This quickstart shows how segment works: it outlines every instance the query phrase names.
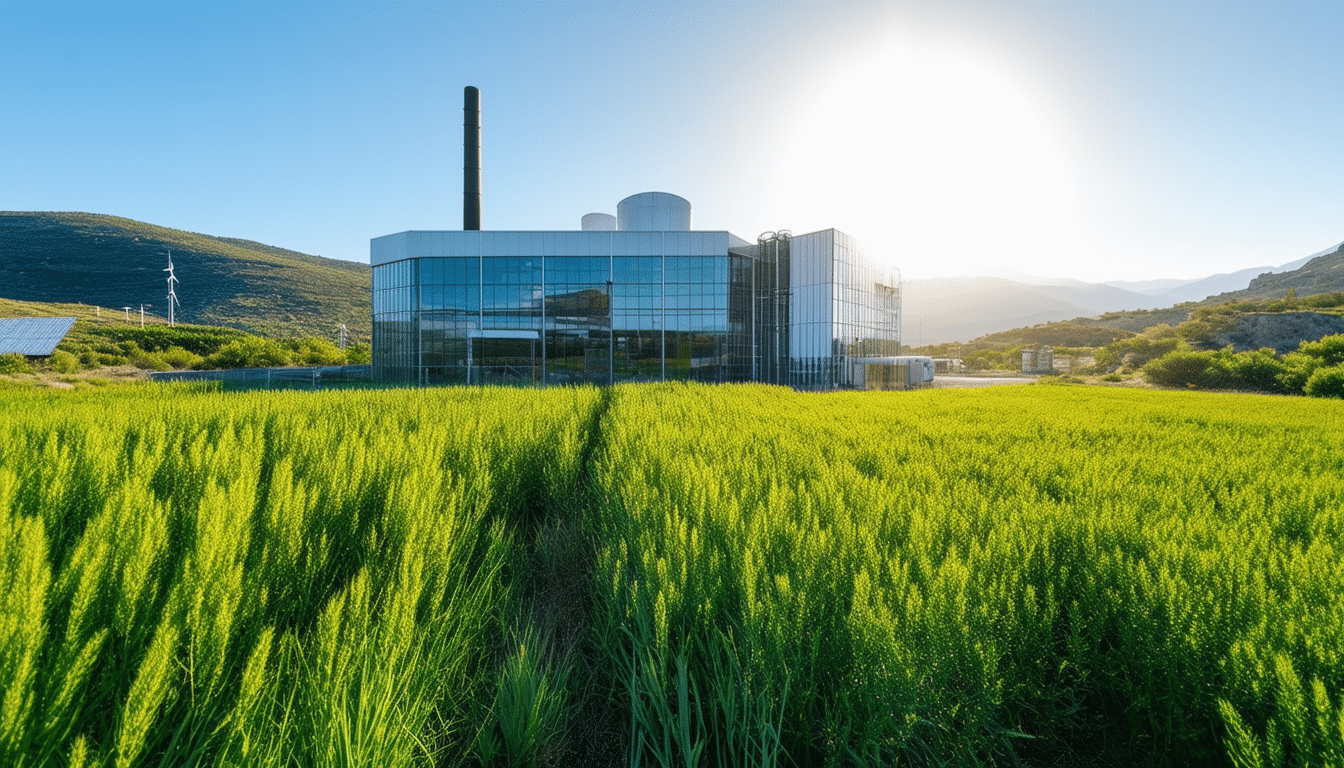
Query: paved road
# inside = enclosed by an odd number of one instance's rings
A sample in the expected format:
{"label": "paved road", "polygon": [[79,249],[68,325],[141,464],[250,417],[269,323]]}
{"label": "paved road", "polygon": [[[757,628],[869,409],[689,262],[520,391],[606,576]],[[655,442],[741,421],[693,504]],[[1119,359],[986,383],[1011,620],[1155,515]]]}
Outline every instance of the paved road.
{"label": "paved road", "polygon": [[932,388],[973,388],[1008,385],[1032,384],[1037,380],[1033,377],[1009,376],[995,377],[973,376],[948,376],[936,375],[932,384]]}

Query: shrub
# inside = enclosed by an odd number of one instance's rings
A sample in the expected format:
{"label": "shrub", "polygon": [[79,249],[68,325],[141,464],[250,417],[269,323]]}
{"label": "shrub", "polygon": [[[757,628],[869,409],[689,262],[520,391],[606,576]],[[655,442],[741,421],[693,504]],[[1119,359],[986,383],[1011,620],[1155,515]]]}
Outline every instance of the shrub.
{"label": "shrub", "polygon": [[347,346],[345,353],[347,365],[366,365],[371,363],[371,346],[367,343],[355,343]]}
{"label": "shrub", "polygon": [[130,364],[143,370],[164,371],[172,369],[172,366],[166,361],[161,353],[147,352],[143,350],[136,349],[129,358]]}
{"label": "shrub", "polygon": [[1143,335],[1118,341],[1096,351],[1095,355],[1098,367],[1110,369],[1122,366],[1129,368],[1137,368],[1165,355],[1186,347],[1170,325],[1161,324],[1147,330]]}
{"label": "shrub", "polygon": [[1344,306],[1344,292],[1333,292],[1329,293],[1318,294],[1301,299],[1300,302],[1303,306],[1317,309]]}
{"label": "shrub", "polygon": [[292,360],[292,353],[273,340],[254,337],[228,343],[202,361],[201,366],[210,369],[221,369],[255,367],[277,367],[289,365]]}
{"label": "shrub", "polygon": [[1283,392],[1288,391],[1279,377],[1286,371],[1286,366],[1270,347],[1254,351],[1225,356],[1227,379],[1225,388],[1229,388],[1265,392]]}
{"label": "shrub", "polygon": [[1210,369],[1214,366],[1214,353],[1179,350],[1168,353],[1142,367],[1143,373],[1150,382],[1161,386],[1195,388],[1208,388],[1211,383]]}
{"label": "shrub", "polygon": [[0,374],[32,373],[32,367],[23,355],[11,353],[0,355]]}
{"label": "shrub", "polygon": [[49,362],[53,370],[58,373],[67,374],[74,373],[80,370],[80,361],[75,355],[67,351],[57,349],[50,357]]}
{"label": "shrub", "polygon": [[1332,398],[1344,398],[1344,364],[1316,369],[1307,381],[1304,390],[1306,395],[1313,397]]}
{"label": "shrub", "polygon": [[190,369],[200,362],[203,358],[199,355],[178,346],[173,346],[162,352],[162,359],[175,370]]}
{"label": "shrub", "polygon": [[1315,342],[1304,341],[1299,345],[1298,352],[1320,359],[1322,365],[1329,366],[1336,366],[1344,364],[1344,333],[1324,337]]}
{"label": "shrub", "polygon": [[294,344],[296,361],[302,365],[317,366],[332,366],[344,364],[346,355],[335,344],[324,339],[309,337],[300,340]]}
{"label": "shrub", "polygon": [[1322,365],[1320,359],[1300,352],[1294,352],[1283,356],[1280,360],[1284,370],[1279,375],[1278,379],[1283,391],[1295,394],[1302,394],[1311,375]]}

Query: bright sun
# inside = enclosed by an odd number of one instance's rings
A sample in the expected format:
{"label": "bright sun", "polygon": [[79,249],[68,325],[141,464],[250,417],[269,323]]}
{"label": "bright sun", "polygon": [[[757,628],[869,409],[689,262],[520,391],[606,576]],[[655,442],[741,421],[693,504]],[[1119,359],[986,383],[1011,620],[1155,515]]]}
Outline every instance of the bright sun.
{"label": "bright sun", "polygon": [[823,215],[835,226],[852,232],[878,257],[888,256],[905,272],[919,276],[985,271],[994,265],[1023,270],[1067,269],[1069,256],[1079,249],[1075,190],[1067,150],[1049,116],[1014,79],[965,50],[899,41],[861,52],[825,77],[795,116],[786,141],[789,173],[779,181],[799,213],[807,211],[811,220]]}

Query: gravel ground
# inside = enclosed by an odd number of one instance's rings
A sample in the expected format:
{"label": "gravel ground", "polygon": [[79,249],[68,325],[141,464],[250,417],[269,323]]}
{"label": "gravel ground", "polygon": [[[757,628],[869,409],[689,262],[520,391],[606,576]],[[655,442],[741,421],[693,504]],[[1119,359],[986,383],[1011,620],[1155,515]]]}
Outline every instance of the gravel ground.
{"label": "gravel ground", "polygon": [[974,388],[996,386],[1030,384],[1036,381],[1036,377],[1014,376],[935,376],[931,387],[936,389],[945,388]]}

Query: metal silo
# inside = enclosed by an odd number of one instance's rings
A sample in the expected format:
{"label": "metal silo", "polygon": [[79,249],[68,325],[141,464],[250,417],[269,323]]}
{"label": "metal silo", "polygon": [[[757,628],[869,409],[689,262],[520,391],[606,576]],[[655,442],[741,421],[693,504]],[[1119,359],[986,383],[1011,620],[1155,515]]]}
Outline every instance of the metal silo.
{"label": "metal silo", "polygon": [[590,213],[583,216],[581,222],[581,229],[584,231],[613,231],[618,229],[616,217],[610,214],[604,213]]}
{"label": "metal silo", "polygon": [[630,196],[618,203],[617,210],[617,229],[621,231],[689,231],[691,227],[691,205],[689,201],[679,196],[662,192],[646,192]]}

